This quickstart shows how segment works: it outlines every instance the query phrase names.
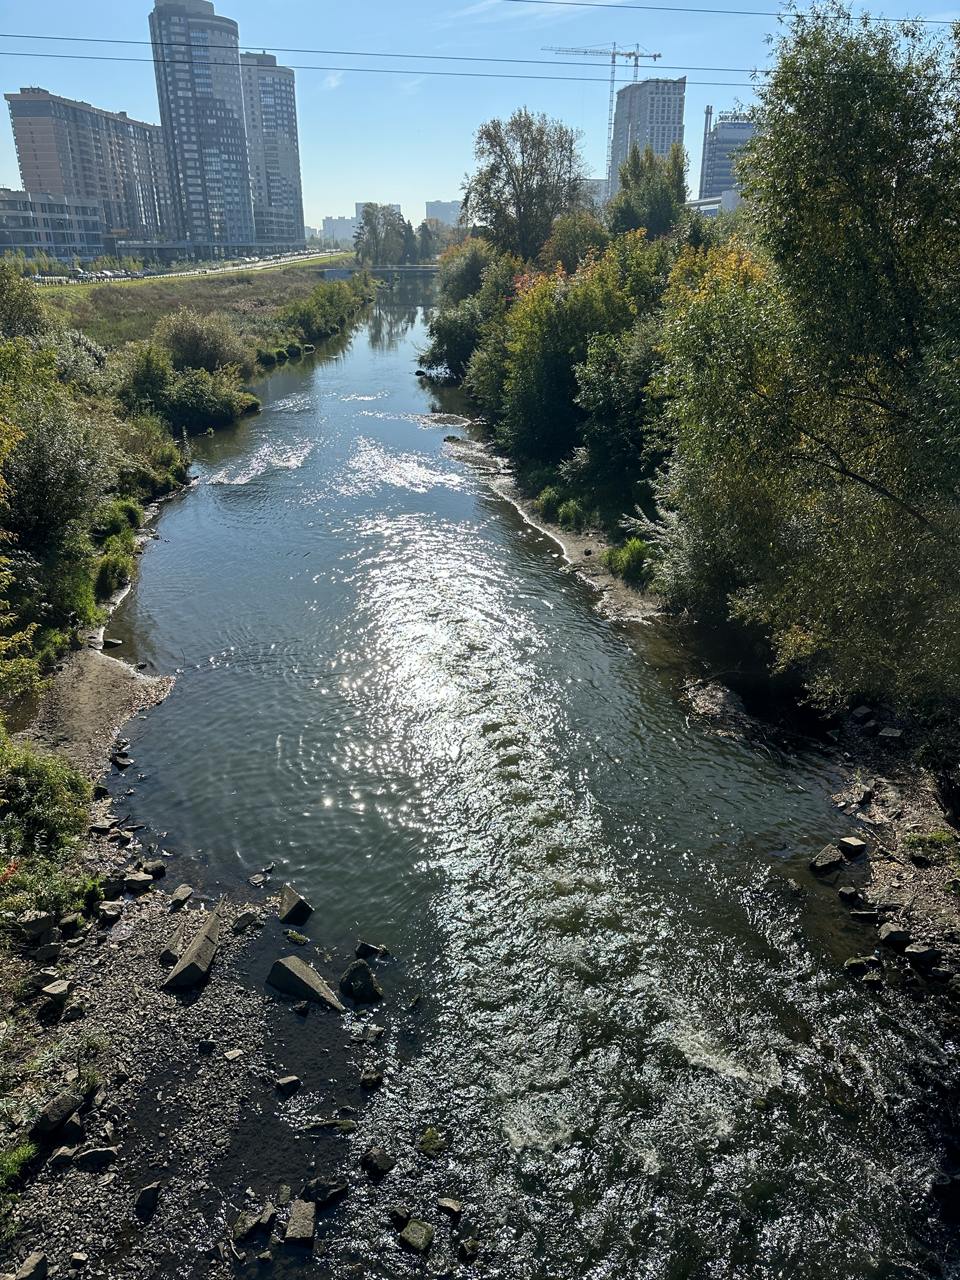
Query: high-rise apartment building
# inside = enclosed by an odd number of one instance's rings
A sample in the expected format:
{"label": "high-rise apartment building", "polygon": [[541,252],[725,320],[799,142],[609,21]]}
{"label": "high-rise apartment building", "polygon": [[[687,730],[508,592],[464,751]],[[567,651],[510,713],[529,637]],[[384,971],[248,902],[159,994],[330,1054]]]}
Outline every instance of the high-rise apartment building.
{"label": "high-rise apartment building", "polygon": [[28,87],[6,95],[24,191],[67,197],[86,205],[100,205],[100,232],[111,238],[150,240],[161,238],[169,225],[172,197],[160,127],[50,93],[39,87]]}
{"label": "high-rise apartment building", "polygon": [[256,234],[261,245],[304,244],[304,228],[294,70],[278,65],[276,57],[263,53],[243,53],[240,58],[244,108]]}
{"label": "high-rise apartment building", "polygon": [[101,207],[97,202],[56,193],[37,193],[0,188],[0,254],[21,252],[30,258],[42,253],[68,263],[74,257],[87,261],[97,258],[105,252]]}
{"label": "high-rise apartment building", "polygon": [[699,192],[701,200],[719,197],[726,191],[739,191],[739,183],[735,168],[737,154],[754,134],[755,125],[747,114],[736,112],[720,112],[713,123],[713,106],[707,106],[705,114],[704,140]]}
{"label": "high-rise apartment building", "polygon": [[256,239],[246,133],[237,23],[216,13],[211,0],[155,0],[150,26],[161,119],[172,189],[177,238],[198,252],[215,255],[219,252],[254,248]]}
{"label": "high-rise apartment building", "polygon": [[457,200],[447,201],[426,201],[425,206],[425,216],[427,220],[434,220],[448,227],[456,227],[459,222],[461,210],[461,202]]}
{"label": "high-rise apartment building", "polygon": [[635,144],[642,152],[649,145],[657,155],[666,155],[674,143],[684,144],[684,109],[686,76],[675,79],[647,79],[626,86],[617,93],[611,156],[611,170],[608,176],[608,197],[612,198],[619,189],[619,170]]}

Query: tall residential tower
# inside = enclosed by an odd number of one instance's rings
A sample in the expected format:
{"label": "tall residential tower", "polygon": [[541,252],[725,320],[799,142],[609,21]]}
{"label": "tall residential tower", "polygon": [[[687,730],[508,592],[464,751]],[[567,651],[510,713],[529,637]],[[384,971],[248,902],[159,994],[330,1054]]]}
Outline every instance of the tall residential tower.
{"label": "tall residential tower", "polygon": [[211,0],[155,0],[150,26],[162,127],[172,188],[177,237],[196,252],[213,254],[254,248],[256,239],[245,124],[237,23],[217,15]]}
{"label": "tall residential tower", "polygon": [[260,244],[302,246],[305,242],[294,71],[278,65],[276,57],[263,53],[243,53],[241,57],[242,86],[256,234]]}
{"label": "tall residential tower", "polygon": [[720,197],[725,192],[739,190],[739,181],[735,171],[737,154],[755,133],[755,125],[747,114],[736,112],[720,112],[713,124],[713,107],[707,106],[705,116],[704,141],[699,193],[701,199]]}
{"label": "tall residential tower", "polygon": [[35,86],[5,95],[9,107],[23,190],[57,195],[101,207],[101,232],[109,238],[155,240],[163,238],[169,226],[172,197],[160,127],[57,95]]}
{"label": "tall residential tower", "polygon": [[649,145],[657,155],[665,156],[674,142],[684,144],[684,108],[686,77],[675,79],[647,79],[626,86],[617,93],[612,146],[611,171],[608,177],[608,199],[619,191],[619,170],[635,144],[642,151]]}

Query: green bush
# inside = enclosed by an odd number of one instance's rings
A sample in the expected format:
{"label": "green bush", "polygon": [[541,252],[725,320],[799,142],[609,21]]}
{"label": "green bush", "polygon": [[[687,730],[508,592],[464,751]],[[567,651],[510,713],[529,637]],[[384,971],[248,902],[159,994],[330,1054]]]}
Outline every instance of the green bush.
{"label": "green bush", "polygon": [[274,354],[274,363],[284,363],[289,359],[288,354],[285,348],[278,348]]}
{"label": "green bush", "polygon": [[95,592],[98,599],[107,599],[130,581],[133,572],[134,564],[132,556],[126,552],[111,549],[98,560],[95,584]]}
{"label": "green bush", "polygon": [[168,390],[166,401],[166,413],[171,422],[186,432],[197,432],[213,427],[228,425],[242,416],[259,408],[259,400],[239,386],[230,371],[222,370],[212,374],[201,368],[195,368],[175,376]]}
{"label": "green bush", "polygon": [[31,875],[38,863],[61,859],[71,841],[85,829],[91,790],[77,770],[61,757],[41,752],[29,744],[14,742],[0,729],[0,857],[8,869],[1,884],[4,898],[15,892],[21,877]]}
{"label": "green bush", "polygon": [[143,521],[144,515],[143,508],[132,498],[121,497],[111,500],[100,513],[98,528],[106,535],[115,535],[139,528]]}
{"label": "green bush", "polygon": [[259,348],[257,351],[257,360],[259,364],[266,368],[275,366],[277,362],[277,357],[275,351]]}
{"label": "green bush", "polygon": [[219,312],[204,314],[183,307],[159,321],[154,332],[155,341],[169,353],[173,365],[176,370],[202,369],[211,374],[227,368],[235,368],[243,376],[251,376],[254,371],[254,360],[250,351],[227,315]]}
{"label": "green bush", "polygon": [[643,540],[633,537],[621,546],[607,548],[603,559],[612,573],[635,585],[641,585],[647,582],[650,576],[649,556],[650,552],[648,545]]}
{"label": "green bush", "polygon": [[302,347],[299,343],[291,342],[286,348],[288,356],[291,358],[299,358],[302,354]]}
{"label": "green bush", "polygon": [[564,500],[562,491],[555,486],[549,485],[540,492],[534,503],[535,508],[548,522],[557,520],[559,510]]}
{"label": "green bush", "polygon": [[30,1142],[25,1142],[13,1147],[0,1151],[0,1191],[5,1191],[18,1181],[25,1168],[33,1159],[37,1152],[36,1146]]}
{"label": "green bush", "polygon": [[580,531],[586,526],[587,517],[579,501],[575,499],[569,499],[561,503],[557,511],[557,520],[562,527],[575,531]]}

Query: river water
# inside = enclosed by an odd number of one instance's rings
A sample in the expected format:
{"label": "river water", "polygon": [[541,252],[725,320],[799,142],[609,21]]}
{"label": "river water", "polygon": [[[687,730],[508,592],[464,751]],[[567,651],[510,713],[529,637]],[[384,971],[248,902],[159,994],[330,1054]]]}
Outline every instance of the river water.
{"label": "river water", "polygon": [[[936,1118],[950,1069],[931,1008],[893,991],[876,997],[841,976],[842,959],[872,945],[805,870],[810,855],[844,829],[830,798],[832,774],[816,751],[789,756],[719,737],[691,717],[676,694],[682,664],[662,628],[618,625],[600,617],[589,589],[567,569],[558,548],[493,492],[482,471],[445,443],[449,408],[412,376],[424,334],[423,285],[410,284],[378,302],[367,325],[311,363],[279,370],[262,386],[263,414],[196,443],[197,487],[165,508],[139,578],[110,631],[125,636],[128,653],[179,677],[169,701],[132,726],[133,752],[145,775],[132,811],[229,889],[271,862],[315,902],[311,936],[338,955],[370,936],[399,958],[386,984],[385,1083],[363,1114],[352,1161],[367,1138],[407,1151],[430,1123],[450,1138],[441,1157],[402,1162],[398,1182],[432,1221],[437,1193],[461,1197],[487,1248],[474,1274],[540,1280],[854,1278],[957,1275],[952,1241],[931,1188],[947,1157]],[[383,1213],[390,1193],[359,1188],[335,1217],[316,1267],[329,1276],[423,1274],[423,1265],[399,1253]],[[435,1273],[445,1275],[446,1243],[437,1237]]]}

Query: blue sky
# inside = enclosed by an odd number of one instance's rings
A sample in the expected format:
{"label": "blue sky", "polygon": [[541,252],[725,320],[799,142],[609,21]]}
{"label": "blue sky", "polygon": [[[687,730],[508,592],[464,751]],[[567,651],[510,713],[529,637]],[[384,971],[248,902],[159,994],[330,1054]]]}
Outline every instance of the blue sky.
{"label": "blue sky", "polygon": [[[424,215],[424,200],[456,198],[472,159],[472,137],[479,123],[523,105],[557,116],[583,132],[583,151],[591,174],[602,175],[605,163],[609,63],[602,59],[564,68],[564,59],[542,51],[542,46],[635,45],[662,55],[656,74],[687,75],[686,132],[691,189],[697,185],[705,104],[722,111],[753,100],[748,74],[693,70],[700,67],[761,68],[768,62],[768,36],[777,29],[777,19],[541,6],[498,0],[319,0],[216,0],[217,10],[239,21],[242,46],[254,49],[288,46],[313,49],[544,60],[552,65],[503,66],[498,69],[526,76],[571,76],[570,82],[529,79],[478,79],[424,75],[424,70],[458,69],[457,62],[279,52],[281,62],[339,69],[297,70],[306,221],[314,226],[324,215],[352,213],[355,201],[401,202],[405,215],[418,222]],[[149,57],[149,48],[15,39],[14,34],[146,40],[152,0],[38,0],[0,0],[0,79],[4,92],[31,84],[154,122],[158,117],[155,83],[150,63],[65,60],[39,56],[43,52]],[[6,111],[0,129],[0,185],[20,185],[9,120]],[[769,0],[725,0],[732,7],[774,9]],[[917,7],[923,16],[954,17],[957,11]],[[460,64],[459,70],[498,70],[494,64]],[[355,67],[391,68],[391,74],[350,71]]]}

